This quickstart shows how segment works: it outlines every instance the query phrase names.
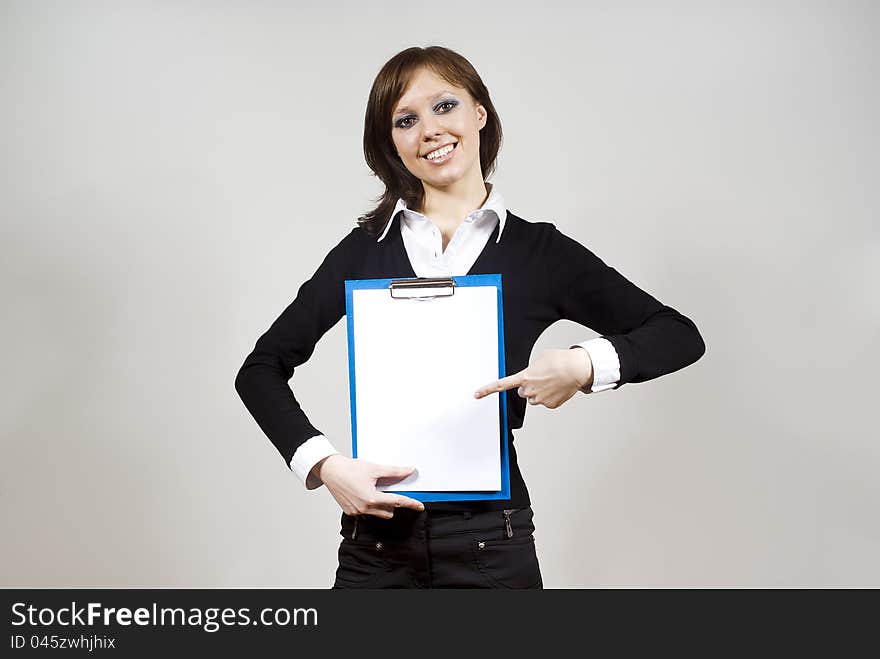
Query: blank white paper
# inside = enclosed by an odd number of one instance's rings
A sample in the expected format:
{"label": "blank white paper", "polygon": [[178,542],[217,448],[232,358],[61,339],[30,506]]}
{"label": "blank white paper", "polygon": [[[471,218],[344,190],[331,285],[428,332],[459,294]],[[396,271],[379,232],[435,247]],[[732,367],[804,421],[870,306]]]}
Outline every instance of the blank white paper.
{"label": "blank white paper", "polygon": [[497,288],[493,286],[457,287],[453,296],[430,299],[393,299],[388,289],[353,289],[352,294],[354,337],[356,436],[358,459],[381,464],[417,467],[417,472],[408,478],[379,489],[407,491],[496,491],[501,489],[499,393],[477,400],[473,395],[478,388],[499,378],[498,313]]}

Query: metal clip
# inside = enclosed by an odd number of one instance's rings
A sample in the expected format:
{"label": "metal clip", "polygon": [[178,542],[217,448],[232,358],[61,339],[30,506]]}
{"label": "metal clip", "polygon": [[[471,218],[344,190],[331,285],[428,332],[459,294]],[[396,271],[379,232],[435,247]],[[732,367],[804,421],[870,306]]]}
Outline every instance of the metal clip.
{"label": "metal clip", "polygon": [[[401,280],[394,280],[389,284],[389,289],[391,297],[397,299],[432,299],[440,297],[449,297],[454,295],[456,285],[452,277],[445,277],[443,278],[420,278]],[[428,289],[432,293],[425,295],[421,295],[416,292],[423,289]]]}
{"label": "metal clip", "polygon": [[516,510],[514,509],[505,509],[503,511],[505,522],[505,526],[506,534],[507,538],[513,538],[513,531],[510,519],[510,515]]}

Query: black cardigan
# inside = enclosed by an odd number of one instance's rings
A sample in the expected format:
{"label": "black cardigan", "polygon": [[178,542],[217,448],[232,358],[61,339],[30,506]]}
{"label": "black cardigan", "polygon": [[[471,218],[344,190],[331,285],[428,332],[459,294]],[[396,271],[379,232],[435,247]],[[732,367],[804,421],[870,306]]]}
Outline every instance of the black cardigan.
{"label": "black cardigan", "polygon": [[[620,385],[647,381],[689,366],[705,353],[705,344],[693,321],[634,285],[578,242],[561,233],[552,223],[526,221],[508,211],[502,242],[496,243],[498,225],[467,274],[502,273],[505,360],[508,375],[525,369],[534,344],[543,331],[559,319],[568,319],[594,330],[612,343],[620,360]],[[311,424],[288,384],[296,367],[308,361],[319,339],[345,315],[344,279],[415,278],[398,227],[391,227],[387,238],[380,242],[356,226],[327,255],[312,277],[301,285],[296,297],[258,340],[237,374],[234,386],[248,410],[288,464],[299,445],[321,432]],[[474,502],[428,502],[425,508],[448,510],[478,510],[519,508],[531,503],[517,463],[512,430],[522,427],[528,402],[513,389],[506,391],[508,411],[511,499]],[[399,224],[399,214],[392,221]]]}

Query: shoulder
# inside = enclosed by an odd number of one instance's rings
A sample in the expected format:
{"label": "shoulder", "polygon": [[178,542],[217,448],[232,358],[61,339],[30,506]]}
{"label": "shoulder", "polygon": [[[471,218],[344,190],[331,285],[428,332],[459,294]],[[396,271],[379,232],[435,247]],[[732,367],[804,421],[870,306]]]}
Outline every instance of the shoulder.
{"label": "shoulder", "polygon": [[323,273],[333,276],[347,276],[351,271],[354,264],[359,263],[367,252],[366,248],[370,240],[366,232],[359,226],[345,228],[331,244],[329,250],[325,251],[319,270]]}
{"label": "shoulder", "polygon": [[526,219],[508,210],[504,231],[504,236],[512,242],[522,243],[533,249],[551,248],[565,237],[559,230],[554,222],[540,219]]}
{"label": "shoulder", "polygon": [[527,219],[514,213],[508,209],[505,224],[505,232],[508,227],[515,227],[518,232],[527,232],[534,235],[551,230],[556,227],[553,222],[535,219]]}
{"label": "shoulder", "polygon": [[[529,221],[508,212],[508,222],[510,222],[511,234],[507,236],[511,244],[519,245],[524,250],[519,254],[526,254],[537,262],[545,263],[549,273],[563,272],[573,267],[592,270],[605,268],[605,263],[596,254],[585,245],[558,228],[554,221]],[[503,230],[507,232],[508,226]]]}
{"label": "shoulder", "polygon": [[368,246],[376,241],[376,237],[371,237],[361,226],[354,226],[346,229],[331,251],[331,254],[335,254],[340,256],[349,255]]}

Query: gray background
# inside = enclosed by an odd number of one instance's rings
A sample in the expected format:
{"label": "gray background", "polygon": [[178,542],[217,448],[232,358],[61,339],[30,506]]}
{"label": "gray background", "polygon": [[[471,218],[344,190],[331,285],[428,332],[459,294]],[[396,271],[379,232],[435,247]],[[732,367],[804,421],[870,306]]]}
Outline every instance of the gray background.
{"label": "gray background", "polygon": [[[340,510],[325,488],[307,493],[248,414],[232,387],[237,370],[256,340],[381,189],[362,161],[362,117],[372,79],[389,56],[410,45],[444,44],[467,56],[484,78],[501,116],[506,136],[495,181],[512,211],[532,221],[552,221],[642,288],[694,319],[707,342],[707,355],[689,369],[650,382],[573,399],[557,410],[531,406],[516,442],[536,513],[538,551],[547,587],[662,585],[880,585],[880,451],[874,426],[880,316],[880,235],[877,224],[878,10],[868,2],[645,3],[320,3],[311,8],[272,3],[3,2],[0,16],[2,256],[2,420],[0,584],[8,586],[329,586],[335,566]],[[290,382],[312,421],[345,451],[350,438],[344,322],[337,324]],[[591,330],[563,321],[544,333],[533,352],[596,336]]]}

